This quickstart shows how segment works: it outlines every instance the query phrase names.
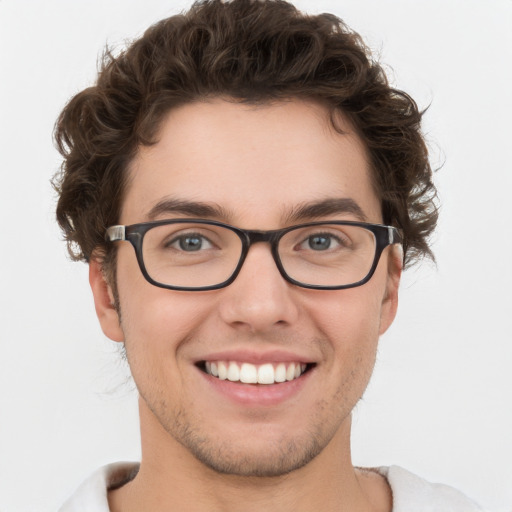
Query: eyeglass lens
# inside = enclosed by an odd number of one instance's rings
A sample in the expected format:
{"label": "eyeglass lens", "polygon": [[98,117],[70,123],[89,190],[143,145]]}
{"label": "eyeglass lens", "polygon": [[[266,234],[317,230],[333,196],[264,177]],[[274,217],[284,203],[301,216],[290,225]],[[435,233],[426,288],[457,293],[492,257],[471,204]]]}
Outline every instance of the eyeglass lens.
{"label": "eyeglass lens", "polygon": [[[198,223],[176,223],[156,226],[147,231],[144,237],[142,249],[144,264],[149,275],[153,280],[161,284],[179,287],[198,288],[217,285],[229,279],[236,269],[243,252],[243,243],[237,233],[227,227]],[[326,224],[298,227],[285,233],[279,241],[278,252],[282,266],[289,277],[303,284],[317,286],[342,286],[357,283],[366,277],[372,266],[375,255],[376,243],[373,233],[361,226]]]}

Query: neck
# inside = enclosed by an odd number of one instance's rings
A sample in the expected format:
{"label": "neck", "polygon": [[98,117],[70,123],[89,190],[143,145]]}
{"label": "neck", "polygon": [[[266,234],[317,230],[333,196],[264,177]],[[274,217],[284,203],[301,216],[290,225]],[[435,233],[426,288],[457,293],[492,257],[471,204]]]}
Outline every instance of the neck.
{"label": "neck", "polygon": [[109,504],[112,512],[130,512],[138,510],[166,511],[170,510],[194,512],[228,512],[272,510],[283,512],[309,512],[313,510],[344,512],[354,512],[380,510],[390,510],[390,493],[386,484],[383,488],[382,478],[360,473],[352,466],[350,450],[350,417],[346,420],[320,454],[304,466],[285,475],[270,477],[252,477],[221,474],[207,467],[166,432],[141,401],[141,421],[142,459],[139,472],[133,480],[117,490],[109,492]]}

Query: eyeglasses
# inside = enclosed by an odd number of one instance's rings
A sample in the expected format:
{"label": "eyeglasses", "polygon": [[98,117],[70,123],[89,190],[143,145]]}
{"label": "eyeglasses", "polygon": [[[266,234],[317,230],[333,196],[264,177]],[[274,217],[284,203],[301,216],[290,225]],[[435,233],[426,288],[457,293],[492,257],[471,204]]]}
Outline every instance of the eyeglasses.
{"label": "eyeglasses", "polygon": [[270,243],[272,255],[279,271],[285,280],[300,287],[323,290],[345,289],[362,285],[372,277],[383,250],[389,245],[401,243],[402,238],[398,230],[391,226],[347,221],[313,222],[270,231],[244,230],[217,221],[197,219],[173,219],[135,224],[128,226],[118,225],[107,228],[105,239],[110,242],[127,240],[133,245],[141,271],[147,281],[156,286],[173,290],[194,291],[212,290],[226,287],[234,281],[241,269],[251,245],[262,242]]}

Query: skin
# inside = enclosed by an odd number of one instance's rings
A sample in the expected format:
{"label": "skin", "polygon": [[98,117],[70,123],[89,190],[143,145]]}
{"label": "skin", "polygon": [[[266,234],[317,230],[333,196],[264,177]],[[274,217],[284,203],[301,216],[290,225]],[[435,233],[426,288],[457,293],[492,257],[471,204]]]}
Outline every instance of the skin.
{"label": "skin", "polygon": [[[350,454],[350,414],[366,388],[374,366],[378,339],[394,320],[401,267],[398,251],[386,248],[373,278],[363,286],[345,290],[321,291],[304,289],[287,283],[279,273],[266,244],[254,244],[236,281],[224,289],[204,292],[180,292],[154,287],[143,278],[130,243],[118,243],[117,280],[122,319],[114,307],[111,287],[105,282],[99,260],[90,261],[90,278],[96,309],[104,333],[111,339],[124,342],[131,370],[140,394],[142,461],[137,478],[108,495],[112,511],[152,510],[227,511],[274,509],[285,511],[391,510],[391,493],[384,479],[375,473],[354,470]],[[186,105],[170,112],[161,127],[157,144],[141,148],[129,169],[131,179],[125,195],[120,222],[127,225],[151,220],[149,211],[167,198],[221,205],[221,216],[213,218],[242,228],[267,230],[290,226],[290,213],[301,204],[333,198],[350,198],[358,204],[367,222],[382,223],[380,204],[372,186],[365,148],[348,123],[340,116],[341,135],[330,126],[327,109],[315,103],[295,100],[254,107],[220,99]],[[195,362],[225,350],[256,357],[278,350],[315,364],[297,393],[273,405],[237,403],[218,391],[198,368]],[[351,212],[333,212],[320,219],[361,220]],[[156,219],[190,217],[182,212],[160,212]]]}

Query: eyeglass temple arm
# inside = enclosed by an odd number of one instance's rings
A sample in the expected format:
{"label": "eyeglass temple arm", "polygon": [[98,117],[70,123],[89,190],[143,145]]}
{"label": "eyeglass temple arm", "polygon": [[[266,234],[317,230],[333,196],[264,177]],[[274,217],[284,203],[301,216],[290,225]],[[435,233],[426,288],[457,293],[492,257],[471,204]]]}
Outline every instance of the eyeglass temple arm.
{"label": "eyeglass temple arm", "polygon": [[401,243],[404,241],[400,232],[397,228],[390,226],[388,226],[388,241],[389,245],[392,245],[397,243]]}
{"label": "eyeglass temple arm", "polygon": [[106,240],[112,242],[118,241],[125,240],[125,226],[123,225],[116,225],[109,227],[106,232],[105,237]]}

